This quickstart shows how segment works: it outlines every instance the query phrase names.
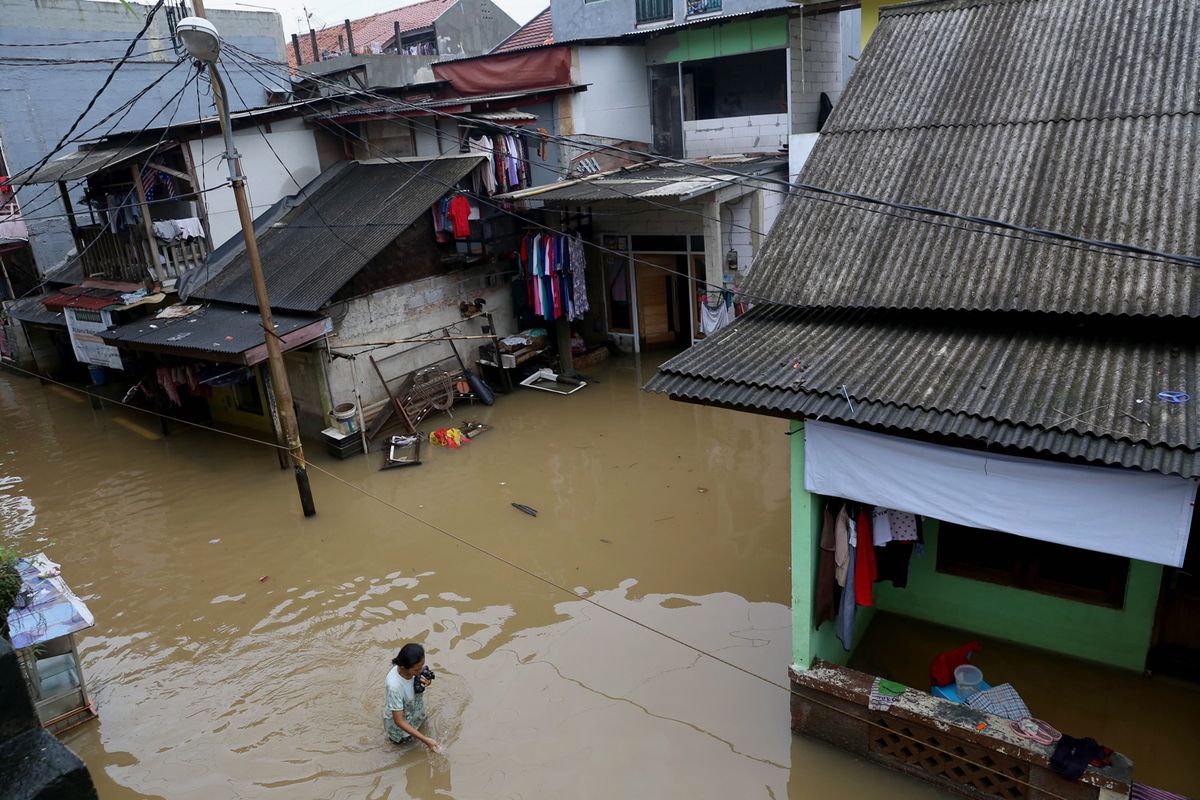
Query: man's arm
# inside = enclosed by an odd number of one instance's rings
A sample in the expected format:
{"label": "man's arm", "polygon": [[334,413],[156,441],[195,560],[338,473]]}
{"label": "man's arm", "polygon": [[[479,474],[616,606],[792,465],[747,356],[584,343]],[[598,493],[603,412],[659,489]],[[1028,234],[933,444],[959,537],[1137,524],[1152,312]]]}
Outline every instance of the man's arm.
{"label": "man's arm", "polygon": [[403,731],[424,744],[431,750],[436,750],[439,743],[435,740],[422,734],[418,729],[408,723],[402,710],[392,710],[392,716],[393,722]]}

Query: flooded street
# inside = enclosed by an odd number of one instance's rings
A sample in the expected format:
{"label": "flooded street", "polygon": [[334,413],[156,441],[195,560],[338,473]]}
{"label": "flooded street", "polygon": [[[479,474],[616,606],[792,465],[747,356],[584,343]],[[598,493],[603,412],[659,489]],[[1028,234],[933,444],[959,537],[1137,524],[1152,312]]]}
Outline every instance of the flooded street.
{"label": "flooded street", "polygon": [[[26,552],[46,551],[95,614],[97,625],[81,637],[82,658],[101,717],[65,738],[90,768],[103,798],[246,798],[843,797],[934,798],[936,790],[789,732],[788,694],[548,585],[429,526],[435,526],[634,619],[784,684],[790,658],[788,449],[784,421],[674,403],[638,390],[651,364],[626,357],[593,371],[600,381],[569,397],[526,390],[456,416],[496,426],[459,452],[436,449],[419,468],[380,472],[378,453],[338,463],[309,442],[312,473],[318,516],[302,519],[292,478],[266,446],[181,426],[162,439],[155,419],[110,406],[99,412],[68,391],[0,372],[0,515],[6,543]],[[432,732],[446,747],[443,755],[391,745],[382,732],[383,681],[393,654],[407,640],[424,642],[438,679],[429,691]],[[539,510],[535,519],[510,507],[515,501]]]}

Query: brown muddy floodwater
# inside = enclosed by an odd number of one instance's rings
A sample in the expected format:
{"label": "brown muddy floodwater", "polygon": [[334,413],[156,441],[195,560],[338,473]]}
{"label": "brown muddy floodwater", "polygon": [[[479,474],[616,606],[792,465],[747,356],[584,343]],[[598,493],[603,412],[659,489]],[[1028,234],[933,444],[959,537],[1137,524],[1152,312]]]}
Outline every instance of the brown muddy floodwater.
{"label": "brown muddy floodwater", "polygon": [[[81,637],[82,658],[101,717],[65,739],[86,760],[103,798],[868,798],[935,798],[936,790],[790,733],[787,694],[522,574],[317,471],[312,475],[319,516],[302,519],[291,480],[266,447],[200,430],[180,429],[164,440],[154,419],[112,406],[101,411],[64,389],[0,372],[0,524],[3,542],[27,552],[45,550],[94,613],[98,624]],[[337,463],[310,445],[313,462],[369,493],[630,616],[783,683],[790,657],[787,442],[785,422],[675,403],[638,390],[652,365],[627,356],[596,370],[598,382],[567,398],[528,389],[457,417],[485,419],[496,427],[460,451],[437,451],[420,467],[380,472],[378,454]],[[444,755],[390,745],[382,731],[383,680],[399,645],[421,640],[439,677],[428,695],[433,733],[446,746]],[[536,520],[510,507],[514,501],[540,510]]]}

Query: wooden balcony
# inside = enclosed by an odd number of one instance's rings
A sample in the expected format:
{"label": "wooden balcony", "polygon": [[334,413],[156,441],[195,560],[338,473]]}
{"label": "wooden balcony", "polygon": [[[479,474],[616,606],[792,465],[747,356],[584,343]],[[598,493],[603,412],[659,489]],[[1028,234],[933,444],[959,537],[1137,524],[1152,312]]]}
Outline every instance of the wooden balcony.
{"label": "wooden balcony", "polygon": [[203,264],[209,252],[208,242],[203,238],[169,241],[156,239],[154,243],[149,242],[142,230],[133,228],[120,234],[113,234],[107,225],[77,227],[75,234],[77,250],[81,255],[84,276],[103,277],[108,279],[141,282],[147,279],[166,281],[177,279],[189,271]]}

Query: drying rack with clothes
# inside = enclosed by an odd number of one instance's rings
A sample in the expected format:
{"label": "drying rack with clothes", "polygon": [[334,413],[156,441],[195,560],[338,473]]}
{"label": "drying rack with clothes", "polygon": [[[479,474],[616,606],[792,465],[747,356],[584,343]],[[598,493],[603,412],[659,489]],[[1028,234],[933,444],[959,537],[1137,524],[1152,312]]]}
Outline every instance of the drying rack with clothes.
{"label": "drying rack with clothes", "polygon": [[479,211],[463,193],[457,191],[444,197],[432,207],[433,224],[437,241],[442,243],[470,238],[470,221],[479,219]]}
{"label": "drying rack with clothes", "polygon": [[502,130],[495,130],[489,133],[477,130],[467,136],[467,153],[483,156],[484,161],[470,174],[475,193],[489,196],[500,193],[526,188],[530,185],[529,156],[528,146],[520,131],[506,132]]}
{"label": "drying rack with clothes", "polygon": [[544,233],[528,233],[522,238],[518,256],[518,278],[514,280],[514,295],[518,292],[520,283],[524,283],[524,297],[532,314],[551,322],[563,316],[572,321],[581,319],[590,308],[587,296],[585,270],[586,264],[582,237],[578,234]]}
{"label": "drying rack with clothes", "polygon": [[847,652],[852,648],[854,624],[858,606],[874,606],[873,584],[889,579],[896,588],[906,588],[911,557],[923,555],[924,543],[921,518],[912,513],[827,498],[824,507],[815,592],[814,625],[818,628],[826,621],[837,619],[837,634]]}

